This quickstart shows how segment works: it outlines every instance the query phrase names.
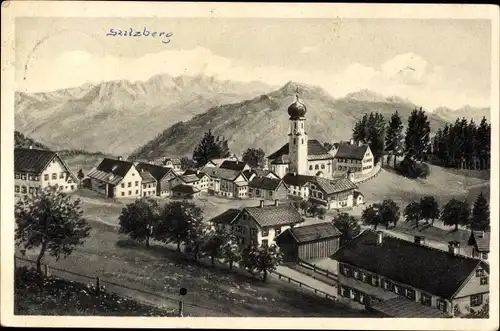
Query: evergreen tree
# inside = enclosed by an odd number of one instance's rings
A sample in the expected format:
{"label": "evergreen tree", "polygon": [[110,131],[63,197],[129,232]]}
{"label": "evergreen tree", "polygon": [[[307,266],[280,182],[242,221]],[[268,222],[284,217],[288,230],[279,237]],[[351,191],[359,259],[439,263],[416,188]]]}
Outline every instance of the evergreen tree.
{"label": "evergreen tree", "polygon": [[490,231],[490,215],[489,204],[481,191],[475,202],[472,210],[470,226],[471,230],[486,231]]}
{"label": "evergreen tree", "polygon": [[454,199],[451,199],[446,203],[441,212],[440,218],[444,225],[451,226],[455,226],[455,231],[458,230],[458,225],[468,225],[470,221],[470,208],[467,202]]}
{"label": "evergreen tree", "polygon": [[405,137],[405,154],[419,161],[424,161],[427,159],[427,155],[430,151],[430,123],[427,116],[422,108],[413,110],[408,120],[408,124]]}
{"label": "evergreen tree", "polygon": [[204,137],[200,143],[195,149],[193,153],[193,159],[199,167],[203,166],[211,159],[218,158],[222,158],[229,157],[230,153],[227,147],[227,141],[221,142],[217,142],[210,129],[209,131],[205,133]]}
{"label": "evergreen tree", "polygon": [[396,166],[396,162],[399,152],[402,148],[402,134],[403,126],[401,118],[397,110],[396,112],[392,114],[391,118],[388,124],[387,130],[385,146],[385,151],[389,153],[389,157],[388,162],[390,157],[394,157],[394,167]]}
{"label": "evergreen tree", "polygon": [[367,143],[367,131],[366,131],[368,119],[368,114],[365,113],[363,117],[355,123],[355,125],[353,129],[353,133],[352,138],[356,141],[362,142],[363,143]]}
{"label": "evergreen tree", "polygon": [[480,169],[489,169],[490,157],[490,148],[491,130],[491,126],[484,117],[483,118],[477,129],[476,134],[477,154],[479,159],[480,165]]}

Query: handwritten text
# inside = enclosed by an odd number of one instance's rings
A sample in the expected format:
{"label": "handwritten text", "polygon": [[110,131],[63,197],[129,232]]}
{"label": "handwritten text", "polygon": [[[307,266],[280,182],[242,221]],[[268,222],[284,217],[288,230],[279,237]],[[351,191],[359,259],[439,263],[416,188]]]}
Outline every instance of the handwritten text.
{"label": "handwritten text", "polygon": [[142,30],[138,30],[131,28],[124,30],[111,28],[106,34],[106,36],[110,36],[115,37],[119,36],[128,37],[145,37],[160,38],[161,42],[167,44],[171,41],[170,37],[172,37],[174,33],[168,32],[149,31],[145,26]]}

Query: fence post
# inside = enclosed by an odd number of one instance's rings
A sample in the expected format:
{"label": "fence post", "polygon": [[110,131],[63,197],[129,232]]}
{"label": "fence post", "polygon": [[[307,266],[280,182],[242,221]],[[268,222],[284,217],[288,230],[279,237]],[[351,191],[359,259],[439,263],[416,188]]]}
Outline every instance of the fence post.
{"label": "fence post", "polygon": [[100,289],[100,283],[99,276],[96,276],[96,294],[99,295]]}
{"label": "fence post", "polygon": [[184,300],[180,300],[179,303],[179,317],[183,317],[184,306],[183,301]]}
{"label": "fence post", "polygon": [[313,271],[316,272],[316,265],[313,265]]}
{"label": "fence post", "polygon": [[49,275],[49,268],[47,264],[44,264],[44,268],[45,276],[48,277]]}

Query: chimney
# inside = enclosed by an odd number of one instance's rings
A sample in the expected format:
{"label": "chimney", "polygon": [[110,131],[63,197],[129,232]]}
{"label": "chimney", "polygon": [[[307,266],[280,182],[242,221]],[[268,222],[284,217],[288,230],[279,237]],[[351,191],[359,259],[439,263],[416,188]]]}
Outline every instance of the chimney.
{"label": "chimney", "polygon": [[279,206],[279,199],[275,199],[274,201],[274,205],[277,206]]}
{"label": "chimney", "polygon": [[450,241],[448,245],[448,250],[451,255],[455,256],[459,254],[460,250],[460,243],[457,241]]}
{"label": "chimney", "polygon": [[421,245],[421,246],[425,245],[425,237],[421,236],[415,236],[414,241],[415,244],[417,245]]}
{"label": "chimney", "polygon": [[118,156],[118,158],[117,159],[121,161],[123,160],[122,156]]}
{"label": "chimney", "polygon": [[29,149],[33,149],[33,146],[31,145],[29,145]]}
{"label": "chimney", "polygon": [[295,172],[293,172],[293,176],[296,176],[298,174]]}
{"label": "chimney", "polygon": [[200,171],[199,173],[199,170],[196,170],[196,174],[199,175]]}
{"label": "chimney", "polygon": [[381,245],[383,241],[383,232],[381,231],[377,231],[377,245]]}
{"label": "chimney", "polygon": [[350,144],[353,145],[355,144],[355,140],[351,138],[350,140]]}
{"label": "chimney", "polygon": [[263,208],[264,206],[264,200],[260,200],[260,208]]}

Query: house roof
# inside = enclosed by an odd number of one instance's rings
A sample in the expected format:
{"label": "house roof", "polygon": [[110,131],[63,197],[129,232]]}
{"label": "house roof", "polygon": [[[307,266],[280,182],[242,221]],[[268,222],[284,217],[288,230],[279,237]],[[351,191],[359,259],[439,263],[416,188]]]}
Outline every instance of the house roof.
{"label": "house roof", "polygon": [[156,182],[156,179],[146,170],[142,171],[139,171],[143,183],[154,182]]}
{"label": "house roof", "polygon": [[303,186],[304,186],[314,179],[314,177],[313,176],[309,176],[291,173],[287,173],[282,179],[287,185],[298,186],[302,187]]}
{"label": "house roof", "polygon": [[277,179],[264,177],[254,177],[248,184],[248,186],[264,190],[270,190],[274,191],[275,190],[282,184],[282,180],[281,179]]}
{"label": "house roof", "polygon": [[16,148],[14,154],[14,168],[15,172],[23,172],[39,174],[43,172],[43,171],[49,163],[57,154],[52,151],[38,149]]}
{"label": "house roof", "polygon": [[364,195],[359,191],[355,190],[353,196],[355,197],[353,198],[358,198],[360,196],[364,197]]}
{"label": "house roof", "polygon": [[486,253],[490,252],[490,232],[488,231],[472,231],[471,236],[469,242],[470,245],[474,245],[476,248],[478,252],[484,252]]}
{"label": "house roof", "polygon": [[158,181],[162,180],[166,175],[172,171],[173,171],[173,169],[169,167],[165,167],[157,165],[146,163],[141,162],[136,165],[136,167],[139,171],[144,170],[148,172]]}
{"label": "house roof", "polygon": [[340,249],[330,257],[340,262],[349,264],[388,278],[394,281],[417,288],[431,294],[446,298],[452,298],[469,276],[480,263],[487,268],[486,264],[479,260],[458,255],[452,255],[448,252],[421,245],[383,234],[382,244],[376,245],[377,233],[371,230],[366,230]]}
{"label": "house roof", "polygon": [[209,220],[209,222],[215,223],[230,224],[236,217],[240,212],[241,210],[239,209],[231,208]]}
{"label": "house roof", "polygon": [[288,155],[281,155],[272,160],[271,164],[289,164],[291,163],[290,159]]}
{"label": "house roof", "polygon": [[321,240],[333,238],[341,236],[341,232],[330,222],[326,222],[324,223],[320,223],[297,227],[288,229],[284,232],[278,236],[285,238],[285,233],[288,232],[291,234],[291,239],[300,244],[318,240]]}
{"label": "house roof", "polygon": [[166,158],[163,160],[163,164],[167,164],[168,161],[169,163],[169,161],[174,165],[181,165],[181,163],[180,159],[176,158]]}
{"label": "house roof", "polygon": [[252,174],[254,174],[257,176],[265,177],[271,174],[277,178],[280,178],[274,172],[270,170],[266,170],[254,168],[255,169],[248,170],[244,170],[243,173],[244,175],[247,179],[251,177]]}
{"label": "house roof", "polygon": [[187,169],[183,174],[184,176],[189,175],[194,175],[198,177],[200,179],[207,175],[203,172],[195,169]]}
{"label": "house roof", "polygon": [[236,161],[227,160],[222,162],[219,167],[221,169],[226,169],[238,171],[243,171],[243,170],[246,165],[246,163],[245,162],[236,160]]}
{"label": "house roof", "polygon": [[451,318],[451,316],[445,313],[434,307],[430,307],[419,303],[415,301],[409,300],[401,296],[397,296],[388,300],[384,300],[375,303],[368,308],[382,313],[388,316],[394,317],[407,318]]}
{"label": "house roof", "polygon": [[209,176],[215,178],[219,178],[231,181],[233,181],[243,172],[227,169],[215,168],[211,168],[209,167],[202,170]]}
{"label": "house roof", "polygon": [[333,194],[350,190],[356,189],[358,187],[354,183],[347,178],[328,179],[320,177],[314,177],[313,182],[317,184],[322,191],[327,194]]}
{"label": "house roof", "polygon": [[175,186],[170,190],[177,192],[189,194],[193,194],[199,192],[199,191],[197,188],[190,185],[182,184],[180,184]]}
{"label": "house roof", "polygon": [[364,145],[360,146],[352,144],[344,143],[339,143],[334,145],[339,147],[335,154],[335,158],[342,158],[351,159],[362,160],[367,151],[368,147],[368,145]]}
{"label": "house roof", "polygon": [[304,220],[300,214],[297,210],[292,204],[288,203],[284,203],[277,206],[273,205],[266,205],[262,207],[258,206],[254,207],[245,207],[244,210],[246,210],[260,227],[268,227],[280,225],[295,224],[302,223]]}
{"label": "house roof", "polygon": [[98,166],[88,174],[88,178],[89,177],[108,183],[113,185],[117,185],[127,174],[134,165],[132,162],[113,159],[108,158],[104,158]]}
{"label": "house roof", "polygon": [[195,174],[192,174],[188,175],[184,175],[180,176],[181,180],[185,182],[186,183],[190,183],[199,181],[200,178]]}
{"label": "house roof", "polygon": [[[325,148],[318,140],[314,139],[308,139],[308,160],[315,160],[327,158],[333,158],[333,156],[328,153],[328,149]],[[275,152],[266,158],[274,160],[282,156],[289,154],[289,144],[287,143]]]}

